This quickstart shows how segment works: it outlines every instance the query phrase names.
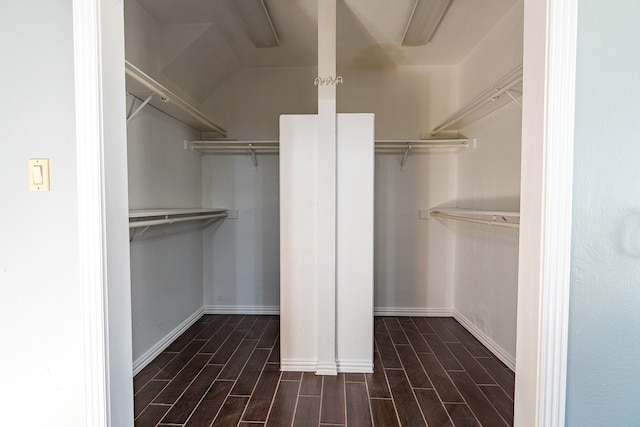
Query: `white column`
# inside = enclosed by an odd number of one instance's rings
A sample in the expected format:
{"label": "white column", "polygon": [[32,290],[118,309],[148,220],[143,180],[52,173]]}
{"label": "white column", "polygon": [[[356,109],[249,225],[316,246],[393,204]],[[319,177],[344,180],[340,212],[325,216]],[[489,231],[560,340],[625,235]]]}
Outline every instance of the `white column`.
{"label": "white column", "polygon": [[[318,180],[317,184],[318,206],[317,226],[318,234],[317,266],[318,340],[318,356],[316,374],[333,375],[337,373],[336,358],[336,87],[332,84],[318,84]],[[318,0],[318,73],[320,78],[335,77],[336,71],[336,0]]]}

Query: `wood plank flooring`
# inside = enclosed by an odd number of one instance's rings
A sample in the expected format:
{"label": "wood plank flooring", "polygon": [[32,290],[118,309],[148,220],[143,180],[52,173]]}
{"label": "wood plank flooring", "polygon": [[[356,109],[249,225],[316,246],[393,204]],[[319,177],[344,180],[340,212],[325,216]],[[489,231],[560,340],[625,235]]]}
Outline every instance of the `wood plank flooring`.
{"label": "wood plank flooring", "polygon": [[135,425],[139,427],[164,426],[240,426],[347,426],[351,427],[390,426],[482,426],[487,427],[512,426],[513,420],[514,374],[452,318],[375,317],[375,333],[374,374],[342,374],[324,377],[309,373],[279,372],[279,320],[278,316],[205,315],[175,341],[134,378]]}

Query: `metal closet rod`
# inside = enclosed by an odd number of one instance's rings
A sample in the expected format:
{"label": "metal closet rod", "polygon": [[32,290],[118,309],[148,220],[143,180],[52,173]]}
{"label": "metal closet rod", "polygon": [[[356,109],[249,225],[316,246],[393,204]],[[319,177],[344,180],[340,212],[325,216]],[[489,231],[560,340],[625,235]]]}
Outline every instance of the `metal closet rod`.
{"label": "metal closet rod", "polygon": [[[520,227],[519,223],[515,223],[502,221],[499,221],[494,218],[490,220],[486,219],[481,219],[464,215],[452,214],[445,213],[437,210],[431,210],[431,216],[473,223],[516,229],[519,229]],[[491,215],[491,213],[486,213],[487,215]]]}
{"label": "metal closet rod", "polygon": [[[186,141],[185,147],[192,150],[211,151],[236,151],[240,150],[261,151],[261,150],[274,151],[279,150],[279,141],[275,140],[251,141],[229,140],[212,140],[210,141]],[[418,140],[375,140],[375,148],[382,150],[408,150],[435,148],[447,148],[466,147],[474,140],[465,138],[463,139],[440,139]]]}
{"label": "metal closet rod", "polygon": [[[144,105],[150,101],[154,94],[159,96],[163,102],[170,102],[178,107],[204,125],[221,135],[226,136],[226,130],[213,122],[206,116],[191,105],[165,87],[150,76],[125,59],[125,73],[130,77],[154,93],[144,101]],[[127,119],[129,119],[136,113],[134,113]],[[142,108],[142,106],[137,109]]]}
{"label": "metal closet rod", "polygon": [[505,93],[520,106],[523,107],[510,92],[516,86],[522,83],[523,79],[523,69],[522,65],[512,71],[502,79],[490,88],[464,106],[459,110],[433,129],[431,134],[435,135],[452,125],[462,120],[462,119],[488,104],[495,102]]}
{"label": "metal closet rod", "polygon": [[203,215],[197,215],[183,216],[172,218],[168,215],[164,218],[160,219],[147,220],[135,221],[129,223],[129,228],[131,229],[135,228],[177,223],[190,221],[201,220],[205,220],[217,218],[224,218],[228,217],[226,212],[222,213]]}

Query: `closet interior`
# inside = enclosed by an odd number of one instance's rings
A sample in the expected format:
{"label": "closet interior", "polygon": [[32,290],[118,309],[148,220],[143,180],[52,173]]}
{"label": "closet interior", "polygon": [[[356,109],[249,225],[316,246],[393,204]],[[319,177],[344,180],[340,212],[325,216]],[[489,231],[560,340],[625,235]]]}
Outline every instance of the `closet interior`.
{"label": "closet interior", "polygon": [[[125,19],[129,200],[134,374],[205,313],[280,314],[280,274],[279,121],[281,115],[318,114],[318,62],[318,0],[271,0],[249,1],[219,0],[125,0]],[[375,144],[373,230],[373,313],[377,316],[453,316],[511,369],[515,369],[522,76],[523,0],[446,1],[445,14],[428,43],[417,46],[402,45],[408,23],[423,0],[337,0],[335,93],[337,113],[373,113],[375,118]],[[265,47],[253,40],[252,20],[244,15],[250,3],[263,5],[277,37]]]}

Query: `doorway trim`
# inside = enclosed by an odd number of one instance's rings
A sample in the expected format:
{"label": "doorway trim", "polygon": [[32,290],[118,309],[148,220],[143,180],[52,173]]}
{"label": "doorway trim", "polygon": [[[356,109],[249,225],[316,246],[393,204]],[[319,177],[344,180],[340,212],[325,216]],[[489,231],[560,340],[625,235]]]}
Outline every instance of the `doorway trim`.
{"label": "doorway trim", "polygon": [[571,224],[573,176],[573,148],[578,0],[525,0],[524,17],[524,78],[521,189],[521,229],[519,255],[518,305],[516,360],[515,426],[564,426],[566,390],[569,293],[570,286]]}

